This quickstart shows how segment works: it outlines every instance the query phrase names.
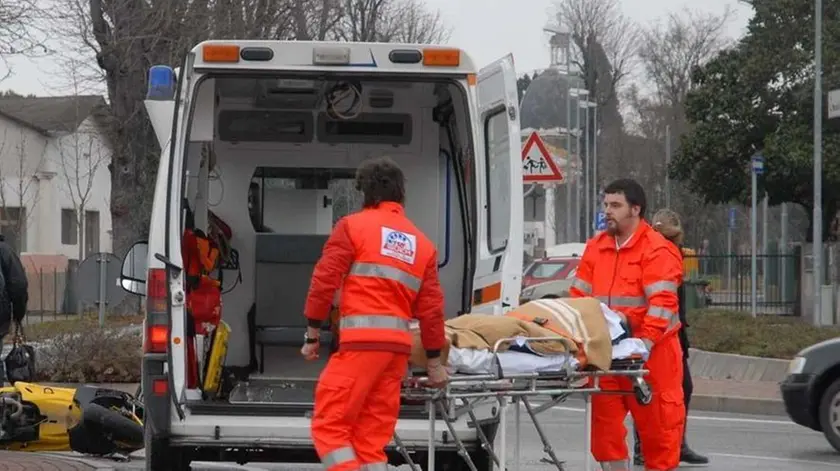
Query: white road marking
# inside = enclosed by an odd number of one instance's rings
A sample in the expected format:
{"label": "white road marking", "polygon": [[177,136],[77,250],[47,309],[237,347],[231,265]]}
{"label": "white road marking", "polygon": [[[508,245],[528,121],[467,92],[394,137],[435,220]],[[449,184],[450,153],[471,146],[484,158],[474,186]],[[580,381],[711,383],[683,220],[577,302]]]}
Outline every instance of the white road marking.
{"label": "white road marking", "polygon": [[[790,421],[766,419],[757,419],[734,417],[719,417],[703,416],[689,415],[689,419],[693,420],[719,422],[747,423],[773,425],[790,425],[802,427]],[[580,413],[586,412],[583,408],[579,408],[563,406],[554,406],[550,409],[555,410]]]}
{"label": "white road marking", "polygon": [[840,462],[832,462],[812,460],[795,459],[775,457],[770,457],[751,455],[732,454],[724,453],[709,453],[709,455],[730,458],[750,460],[759,460],[790,463],[813,465],[822,465],[836,467],[840,468]]}

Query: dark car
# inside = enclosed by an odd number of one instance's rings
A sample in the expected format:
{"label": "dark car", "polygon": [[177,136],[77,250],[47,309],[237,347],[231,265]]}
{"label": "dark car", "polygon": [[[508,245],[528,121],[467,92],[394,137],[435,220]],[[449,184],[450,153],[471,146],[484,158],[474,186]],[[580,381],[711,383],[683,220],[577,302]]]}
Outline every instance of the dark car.
{"label": "dark car", "polygon": [[828,441],[836,450],[840,451],[840,337],[816,344],[801,351],[791,360],[787,376],[780,387],[787,414],[793,422],[823,433]]}

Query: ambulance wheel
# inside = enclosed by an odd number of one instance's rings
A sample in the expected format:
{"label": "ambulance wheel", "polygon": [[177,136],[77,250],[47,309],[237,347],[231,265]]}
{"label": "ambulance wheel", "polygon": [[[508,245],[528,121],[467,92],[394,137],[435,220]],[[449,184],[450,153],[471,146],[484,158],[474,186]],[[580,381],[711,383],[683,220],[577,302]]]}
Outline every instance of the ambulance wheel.
{"label": "ambulance wheel", "polygon": [[645,406],[650,404],[652,400],[652,392],[648,384],[644,381],[639,381],[634,383],[633,390],[636,400],[639,404]]}

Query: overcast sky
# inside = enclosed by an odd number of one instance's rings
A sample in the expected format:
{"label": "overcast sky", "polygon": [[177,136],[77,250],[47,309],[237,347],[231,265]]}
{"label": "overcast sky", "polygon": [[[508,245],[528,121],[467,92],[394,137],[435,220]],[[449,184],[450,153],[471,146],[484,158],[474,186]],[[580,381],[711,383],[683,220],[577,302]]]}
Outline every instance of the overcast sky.
{"label": "overcast sky", "polygon": [[[517,72],[522,73],[548,66],[549,52],[546,35],[541,29],[550,19],[552,0],[424,0],[431,6],[440,10],[448,24],[453,26],[453,33],[449,44],[466,49],[480,67],[510,52],[514,54]],[[752,14],[752,9],[736,0],[707,0],[700,2],[689,0],[621,0],[624,12],[639,24],[647,24],[672,11],[688,8],[718,13],[723,12],[727,5],[734,9],[735,16],[729,25],[728,35],[735,39],[744,33],[747,23]],[[14,75],[0,84],[0,89],[10,89],[19,93],[46,96],[72,93],[67,87],[67,80],[55,79],[63,72],[48,60],[35,61],[16,59],[11,62]],[[101,93],[106,94],[103,86]]]}

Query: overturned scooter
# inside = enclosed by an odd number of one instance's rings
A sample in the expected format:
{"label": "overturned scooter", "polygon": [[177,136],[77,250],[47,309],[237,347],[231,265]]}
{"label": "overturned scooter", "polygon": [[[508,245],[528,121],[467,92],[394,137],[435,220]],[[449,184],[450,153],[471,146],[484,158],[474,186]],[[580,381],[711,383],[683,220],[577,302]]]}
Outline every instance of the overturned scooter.
{"label": "overturned scooter", "polygon": [[143,448],[144,444],[143,416],[144,412],[142,403],[131,394],[116,390],[89,386],[74,388],[50,387],[32,383],[16,382],[13,386],[0,388],[0,449],[20,451],[74,451],[86,455],[121,457]]}

